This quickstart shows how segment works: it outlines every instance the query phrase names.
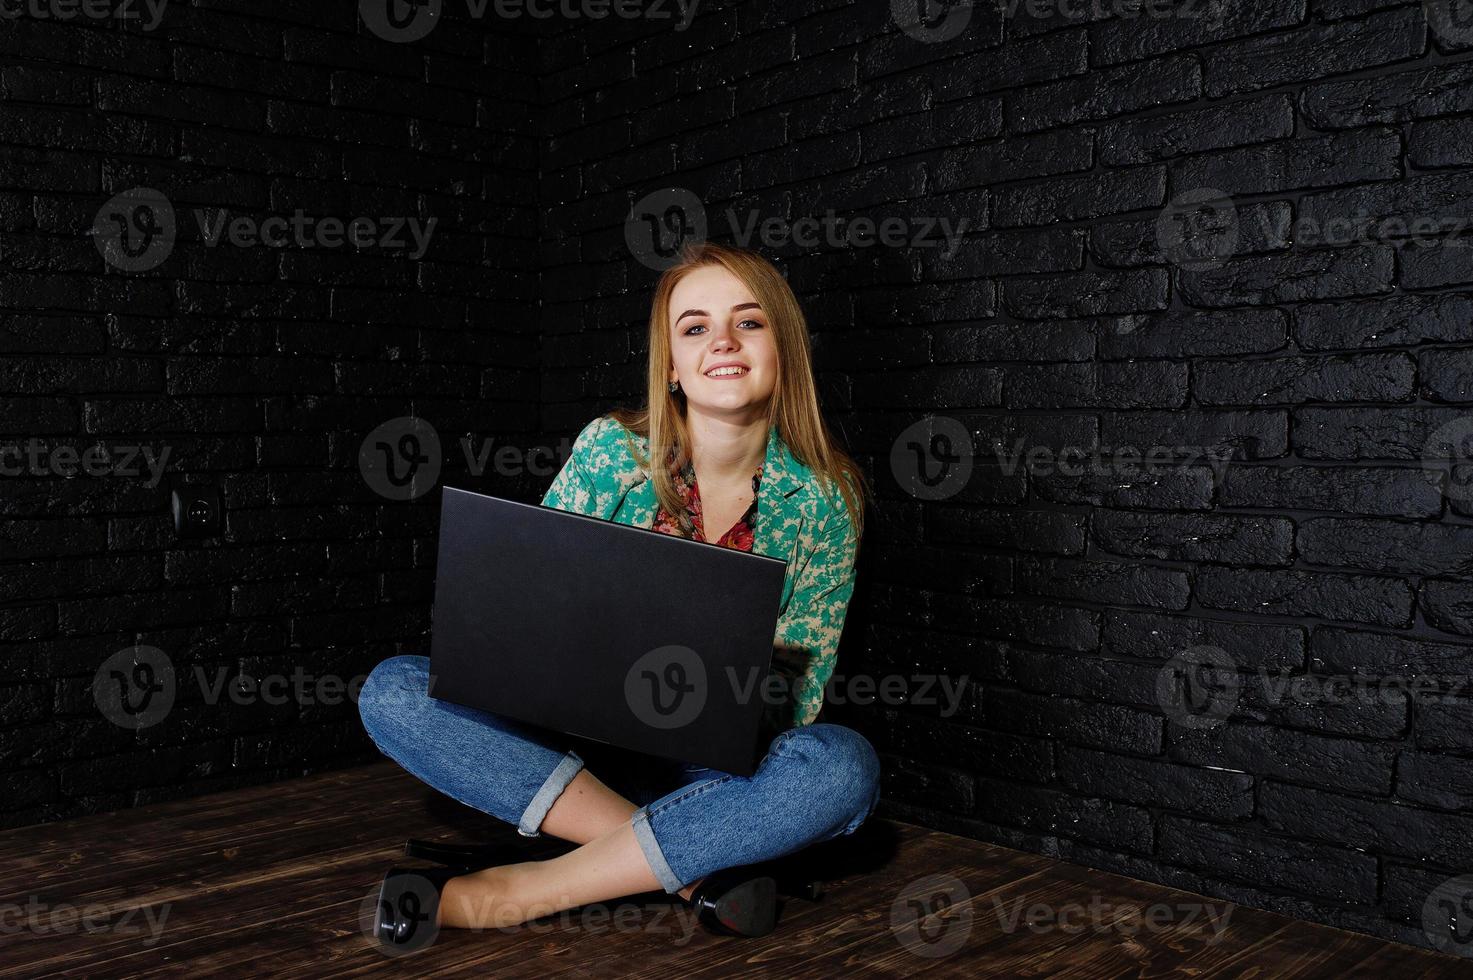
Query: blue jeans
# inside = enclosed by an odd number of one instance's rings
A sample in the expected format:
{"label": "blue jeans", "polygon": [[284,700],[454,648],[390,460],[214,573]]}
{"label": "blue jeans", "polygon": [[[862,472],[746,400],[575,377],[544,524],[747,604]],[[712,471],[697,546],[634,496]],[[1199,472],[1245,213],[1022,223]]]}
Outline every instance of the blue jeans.
{"label": "blue jeans", "polygon": [[640,808],[631,817],[635,836],[660,886],[671,894],[716,870],[774,859],[824,840],[855,832],[873,810],[879,797],[879,762],[871,743],[852,729],[823,722],[797,727],[776,734],[753,777],[745,777],[581,740],[582,753],[575,751],[573,738],[487,712],[428,697],[428,657],[407,655],[386,659],[373,670],[362,687],[357,706],[366,730],[381,751],[419,779],[460,802],[515,826],[523,836],[536,837],[546,814],[589,757],[600,780]]}

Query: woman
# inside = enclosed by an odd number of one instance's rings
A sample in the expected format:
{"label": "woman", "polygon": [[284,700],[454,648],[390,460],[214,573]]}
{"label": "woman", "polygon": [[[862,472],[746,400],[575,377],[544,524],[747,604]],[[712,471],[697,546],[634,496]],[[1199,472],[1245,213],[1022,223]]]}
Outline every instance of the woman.
{"label": "woman", "polygon": [[[818,410],[806,321],[788,284],[771,264],[754,252],[707,243],[687,250],[657,283],[649,325],[648,403],[644,410],[618,410],[585,426],[543,500],[544,505],[777,557],[788,562],[774,652],[774,668],[790,696],[764,709],[768,752],[751,778],[615,751],[592,767],[561,738],[502,717],[426,697],[427,658],[401,655],[379,664],[363,686],[358,705],[366,729],[383,752],[444,793],[517,826],[524,836],[552,835],[583,846],[547,860],[418,872],[421,919],[456,927],[504,927],[571,907],[659,889],[686,897],[713,930],[760,936],[774,921],[772,879],[743,868],[858,829],[878,801],[879,764],[871,744],[849,728],[817,722],[854,582],[854,564],[867,489],[858,467],[832,440]],[[385,881],[378,931],[386,942],[403,942],[407,927],[393,913],[409,872],[396,868]]]}

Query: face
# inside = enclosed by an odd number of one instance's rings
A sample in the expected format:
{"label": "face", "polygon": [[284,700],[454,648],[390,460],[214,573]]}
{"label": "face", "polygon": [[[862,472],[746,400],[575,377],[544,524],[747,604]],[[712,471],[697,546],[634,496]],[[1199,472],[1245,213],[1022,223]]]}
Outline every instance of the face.
{"label": "face", "polygon": [[687,274],[672,291],[669,310],[673,367],[668,380],[678,380],[686,396],[688,409],[714,416],[750,418],[763,416],[776,385],[778,366],[776,342],[767,313],[759,307],[747,287],[723,266],[703,266]]}

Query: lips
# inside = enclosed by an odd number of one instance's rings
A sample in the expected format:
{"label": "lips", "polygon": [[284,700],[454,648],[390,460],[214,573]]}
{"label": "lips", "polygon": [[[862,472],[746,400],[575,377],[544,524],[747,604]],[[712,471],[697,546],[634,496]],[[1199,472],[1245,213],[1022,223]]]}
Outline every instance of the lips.
{"label": "lips", "polygon": [[733,363],[715,365],[704,373],[706,377],[716,379],[737,378],[745,376],[751,370],[745,365]]}

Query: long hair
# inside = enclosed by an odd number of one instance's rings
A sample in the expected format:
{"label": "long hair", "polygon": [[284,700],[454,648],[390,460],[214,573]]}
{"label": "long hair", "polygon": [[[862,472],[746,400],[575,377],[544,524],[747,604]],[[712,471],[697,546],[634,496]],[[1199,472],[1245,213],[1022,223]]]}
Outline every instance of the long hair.
{"label": "long hair", "polygon": [[651,459],[669,461],[669,466],[655,466],[645,459],[660,505],[673,516],[683,516],[684,510],[672,477],[690,459],[691,439],[687,423],[684,391],[670,393],[667,380],[672,364],[668,302],[675,287],[691,271],[709,265],[721,265],[745,284],[766,315],[774,332],[779,374],[768,406],[767,428],[776,425],[779,436],[798,460],[809,468],[830,493],[837,487],[858,536],[863,532],[864,499],[874,497],[860,468],[836,441],[821,414],[813,373],[811,343],[806,319],[791,288],[777,268],[755,251],[707,242],[686,244],[676,264],[665,271],[656,284],[649,321],[646,404],[640,409],[619,408],[608,413],[629,430],[648,439]]}

